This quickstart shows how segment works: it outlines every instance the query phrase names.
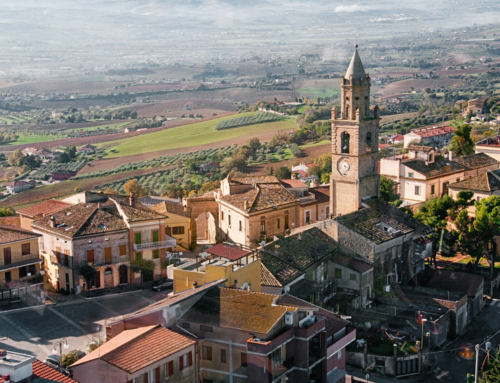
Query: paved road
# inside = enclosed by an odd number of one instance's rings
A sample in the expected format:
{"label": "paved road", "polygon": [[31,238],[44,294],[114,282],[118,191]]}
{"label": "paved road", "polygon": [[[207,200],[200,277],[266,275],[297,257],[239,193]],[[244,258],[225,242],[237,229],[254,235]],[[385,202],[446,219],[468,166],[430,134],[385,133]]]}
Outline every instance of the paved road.
{"label": "paved road", "polygon": [[80,299],[60,304],[0,313],[0,349],[6,349],[35,355],[39,359],[44,360],[46,356],[53,354],[54,343],[61,338],[66,338],[69,345],[69,350],[63,349],[63,353],[75,349],[85,351],[88,343],[95,337],[105,337],[105,330],[103,324],[105,318],[121,313],[133,311],[149,304],[151,299],[160,294],[168,294],[169,290],[158,293],[147,290],[97,298],[88,300]]}

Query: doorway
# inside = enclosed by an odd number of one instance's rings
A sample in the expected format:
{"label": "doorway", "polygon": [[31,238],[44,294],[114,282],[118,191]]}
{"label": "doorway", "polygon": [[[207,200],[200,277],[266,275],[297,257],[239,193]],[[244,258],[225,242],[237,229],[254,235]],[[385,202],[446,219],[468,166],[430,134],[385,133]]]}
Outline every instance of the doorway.
{"label": "doorway", "polygon": [[5,248],[4,249],[4,265],[8,265],[11,264],[12,260],[11,255],[11,248],[9,247]]}
{"label": "doorway", "polygon": [[124,284],[128,283],[128,270],[126,265],[121,265],[119,268],[119,282],[120,284]]}

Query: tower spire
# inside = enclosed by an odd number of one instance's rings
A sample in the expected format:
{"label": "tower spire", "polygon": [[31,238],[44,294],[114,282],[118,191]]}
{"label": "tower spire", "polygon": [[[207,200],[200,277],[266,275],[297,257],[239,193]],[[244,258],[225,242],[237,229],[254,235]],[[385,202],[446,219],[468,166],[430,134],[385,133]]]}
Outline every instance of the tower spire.
{"label": "tower spire", "polygon": [[347,79],[349,79],[352,74],[354,82],[355,83],[359,83],[362,78],[366,78],[366,74],[357,49],[357,45],[356,44],[356,48],[351,60],[350,64],[347,70],[345,77]]}

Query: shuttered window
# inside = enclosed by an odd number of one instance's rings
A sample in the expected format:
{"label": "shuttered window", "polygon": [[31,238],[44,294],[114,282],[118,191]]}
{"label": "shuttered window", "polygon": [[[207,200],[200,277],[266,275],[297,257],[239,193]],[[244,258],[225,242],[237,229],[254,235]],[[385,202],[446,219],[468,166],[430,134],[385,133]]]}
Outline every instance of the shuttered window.
{"label": "shuttered window", "polygon": [[158,231],[154,231],[152,232],[153,242],[159,242],[159,233]]}
{"label": "shuttered window", "polygon": [[94,255],[94,251],[93,249],[91,250],[87,250],[87,262],[90,263],[94,263],[95,260]]}
{"label": "shuttered window", "polygon": [[112,249],[111,247],[107,247],[104,249],[105,257],[105,263],[107,264],[111,264],[112,262]]}
{"label": "shuttered window", "polygon": [[119,248],[119,255],[122,256],[127,254],[127,246],[125,245],[120,245]]}
{"label": "shuttered window", "polygon": [[22,253],[23,257],[25,255],[29,255],[31,252],[30,247],[30,243],[24,243],[26,244],[22,244]]}

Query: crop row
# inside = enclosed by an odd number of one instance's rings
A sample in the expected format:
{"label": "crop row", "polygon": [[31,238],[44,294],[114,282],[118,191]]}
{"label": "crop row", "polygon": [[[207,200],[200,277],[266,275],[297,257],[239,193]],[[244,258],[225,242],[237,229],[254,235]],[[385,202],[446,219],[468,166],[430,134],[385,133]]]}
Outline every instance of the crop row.
{"label": "crop row", "polygon": [[236,118],[221,121],[215,128],[217,130],[221,130],[230,129],[238,127],[251,125],[270,122],[279,121],[284,119],[284,117],[276,114],[263,112],[260,112],[255,115]]}
{"label": "crop row", "polygon": [[82,169],[86,162],[85,160],[81,160],[81,161],[66,163],[65,164],[51,163],[43,165],[31,176],[28,178],[36,180],[45,180],[49,178],[54,172],[62,170],[66,170],[74,172],[78,172],[81,168]]}
{"label": "crop row", "polygon": [[104,190],[109,187],[110,188],[117,191],[122,194],[125,194],[124,185],[129,181],[133,179],[137,180],[139,185],[144,188],[147,189],[149,194],[154,195],[161,195],[164,187],[167,182],[167,177],[170,172],[169,170],[164,170],[140,176],[128,177],[120,181],[107,184],[104,184],[98,187],[100,190]]}

